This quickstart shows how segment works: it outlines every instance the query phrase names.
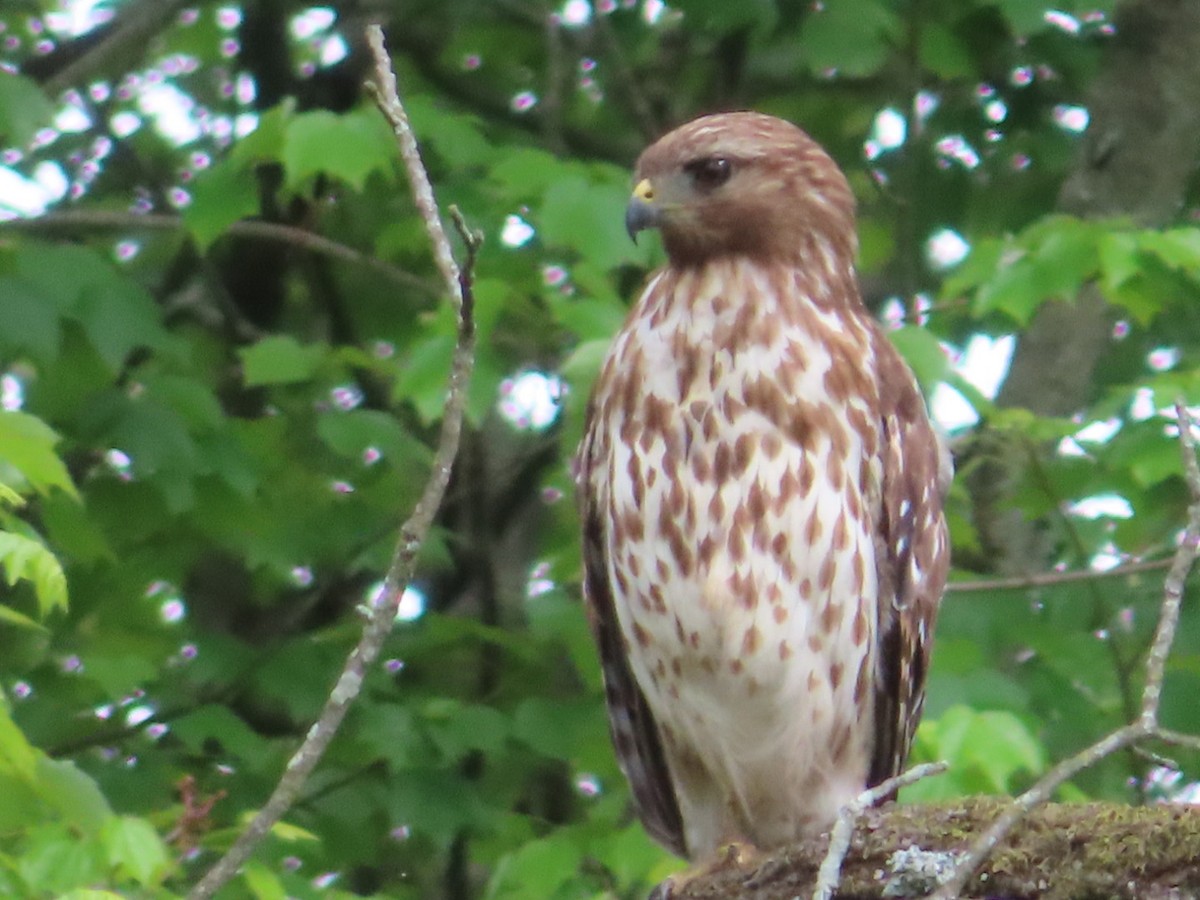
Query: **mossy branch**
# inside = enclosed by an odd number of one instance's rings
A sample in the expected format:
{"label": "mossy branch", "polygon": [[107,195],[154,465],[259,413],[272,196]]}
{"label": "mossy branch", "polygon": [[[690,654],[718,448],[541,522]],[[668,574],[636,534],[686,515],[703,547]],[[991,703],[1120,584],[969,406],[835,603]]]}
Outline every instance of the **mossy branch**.
{"label": "mossy branch", "polygon": [[[1190,806],[1169,804],[1141,807],[1107,803],[1049,804],[1027,812],[1019,827],[1002,839],[961,896],[973,900],[1001,897],[1016,900],[1067,900],[1102,897],[1120,900],[1195,896],[1200,889],[1200,812]],[[998,820],[1016,809],[1016,801],[1007,798],[979,797],[949,803],[888,806],[861,813],[834,897],[845,900],[926,896],[961,857],[961,852]],[[828,846],[826,835],[777,851],[753,869],[727,870],[690,883],[671,900],[787,900],[810,895]]]}

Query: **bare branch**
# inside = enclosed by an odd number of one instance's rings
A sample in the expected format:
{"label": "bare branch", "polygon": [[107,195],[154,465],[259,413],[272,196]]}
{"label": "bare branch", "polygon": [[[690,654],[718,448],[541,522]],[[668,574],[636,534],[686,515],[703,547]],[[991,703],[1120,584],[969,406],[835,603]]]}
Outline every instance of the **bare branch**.
{"label": "bare branch", "polygon": [[1200,736],[1186,734],[1167,729],[1158,728],[1154,735],[1155,739],[1170,746],[1177,746],[1196,751],[1200,751]]}
{"label": "bare branch", "polygon": [[1067,583],[1125,577],[1167,569],[1173,564],[1172,558],[1129,563],[1101,571],[1085,570],[1081,571],[1049,572],[1024,576],[951,582],[946,585],[946,593],[963,593],[1004,590],[1025,590],[1035,587],[1053,586]]}
{"label": "bare branch", "polygon": [[1181,606],[1185,582],[1195,563],[1200,539],[1200,467],[1197,462],[1195,440],[1193,432],[1194,422],[1182,398],[1175,401],[1185,476],[1189,490],[1188,525],[1183,535],[1164,584],[1164,597],[1158,626],[1147,658],[1146,669],[1146,682],[1143,694],[1141,720],[1147,728],[1157,728],[1157,718],[1166,661],[1174,638]]}
{"label": "bare branch", "polygon": [[458,318],[458,334],[439,439],[431,475],[411,516],[401,527],[400,536],[382,591],[371,604],[367,626],[350,655],[315,725],[291,759],[272,796],[226,853],[188,895],[189,900],[207,900],[237,872],[263,838],[293,804],[333,738],[362,687],[368,668],[373,664],[393,626],[400,597],[414,573],[417,554],[431,526],[446,489],[461,434],[469,378],[474,362],[472,271],[481,235],[466,228],[460,214],[452,213],[468,252],[467,264],[461,271],[452,255],[428,178],[398,93],[380,27],[369,26],[368,37],[374,56],[381,106],[396,132],[404,162],[410,176],[414,197],[432,241],[435,255]]}
{"label": "bare branch", "polygon": [[367,36],[376,64],[375,75],[376,81],[368,84],[381,110],[393,128],[411,184],[415,203],[433,243],[435,261],[445,283],[453,286],[451,297],[456,313],[460,315],[463,299],[459,284],[460,272],[453,256],[428,177],[420,158],[419,149],[407,113],[400,100],[395,75],[388,60],[382,28],[376,25],[368,26]]}
{"label": "bare branch", "polygon": [[[436,284],[348,246],[310,231],[293,226],[244,218],[231,224],[225,230],[226,234],[261,238],[291,245],[332,258],[373,269],[399,285],[418,291],[427,296],[437,296],[442,289]],[[49,231],[80,229],[125,229],[176,230],[185,227],[181,217],[163,214],[143,214],[98,210],[70,210],[34,218],[14,219],[0,222],[0,230]]]}
{"label": "bare branch", "polygon": [[830,834],[828,850],[821,864],[813,894],[813,900],[831,900],[838,886],[842,865],[849,850],[855,824],[863,811],[876,805],[900,788],[948,770],[948,762],[939,762],[918,765],[886,780],[861,793],[855,800],[841,808]]}

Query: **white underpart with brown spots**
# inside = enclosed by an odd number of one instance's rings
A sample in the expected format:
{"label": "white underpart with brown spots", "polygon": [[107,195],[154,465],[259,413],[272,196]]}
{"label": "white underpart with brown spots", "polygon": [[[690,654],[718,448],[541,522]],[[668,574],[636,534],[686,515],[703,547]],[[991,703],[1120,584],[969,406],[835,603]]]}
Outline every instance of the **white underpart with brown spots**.
{"label": "white underpart with brown spots", "polygon": [[[657,721],[684,825],[688,855],[695,858],[732,839],[773,846],[822,828],[864,788],[871,759],[879,582],[875,538],[881,502],[882,436],[867,404],[875,401],[875,358],[832,358],[849,336],[869,349],[864,312],[819,306],[780,308],[777,279],[792,279],[792,271],[726,256],[698,268],[663,273],[648,284],[633,322],[614,342],[605,365],[604,390],[596,396],[592,486],[604,515],[607,573],[632,672]],[[850,381],[856,389],[833,397],[829,386]]]}

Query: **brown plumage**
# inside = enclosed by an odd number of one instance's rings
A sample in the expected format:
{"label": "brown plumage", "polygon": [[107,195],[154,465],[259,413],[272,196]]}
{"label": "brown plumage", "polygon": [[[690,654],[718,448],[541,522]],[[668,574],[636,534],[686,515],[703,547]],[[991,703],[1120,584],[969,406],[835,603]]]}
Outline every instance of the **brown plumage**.
{"label": "brown plumage", "polygon": [[914,378],[860,301],[853,266],[856,243],[852,192],[834,162],[798,128],[771,116],[739,113],[700,118],[670,133],[642,153],[627,221],[631,231],[659,227],[670,262],[649,281],[607,356],[591,399],[577,466],[584,531],[584,592],[604,671],[613,740],[647,830],[673,852],[695,859],[734,839],[770,847],[828,826],[840,805],[902,768],[919,718],[934,622],[947,571],[949,547],[941,505],[949,470]]}

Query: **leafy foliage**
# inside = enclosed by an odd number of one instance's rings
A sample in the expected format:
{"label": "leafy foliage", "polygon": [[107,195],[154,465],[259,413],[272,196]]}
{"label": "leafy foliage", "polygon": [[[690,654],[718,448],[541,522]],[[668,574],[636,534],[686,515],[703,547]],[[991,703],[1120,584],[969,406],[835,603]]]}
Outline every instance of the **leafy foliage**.
{"label": "leafy foliage", "polygon": [[[479,359],[451,495],[385,655],[303,799],[222,896],[537,897],[637,896],[677,866],[630,819],[627,790],[608,745],[600,677],[578,598],[579,561],[568,464],[600,355],[659,248],[630,245],[621,226],[631,160],[664,127],[713,107],[753,107],[801,122],[841,160],[859,194],[865,291],[934,399],[959,391],[982,422],[955,426],[961,476],[949,500],[960,583],[991,574],[968,478],[987,461],[985,434],[1024,460],[1004,507],[1039,523],[1049,552],[1029,568],[1075,570],[1171,552],[1185,507],[1173,422],[1160,411],[1177,395],[1200,402],[1200,231],[1185,218],[1163,231],[1057,215],[1052,202],[1080,137],[1065,111],[1080,108],[1111,36],[1111,3],[933,0],[918,14],[901,0],[565,4],[548,27],[544,6],[522,3],[405,4],[389,30],[402,89],[442,205],[456,203],[488,238],[477,264]],[[427,477],[454,331],[388,130],[361,89],[365,62],[355,4],[195,4],[119,61],[93,56],[50,0],[0,12],[7,41],[0,53],[0,185],[0,439],[0,893],[16,897],[178,897],[264,801],[326,695],[389,560],[397,526]],[[1161,588],[1160,572],[951,593],[945,602],[917,757],[952,759],[951,773],[909,790],[912,799],[1019,790],[1054,761],[1130,717]],[[1112,304],[1113,332],[1085,406],[1069,421],[1002,407],[955,358],[961,348],[1023,331],[1048,299],[1073,299],[1084,288]],[[1077,779],[1068,797],[1155,798],[1197,778],[1194,758],[1177,774],[1122,756]],[[1188,607],[1166,684],[1165,725],[1200,731],[1193,690],[1200,675],[1200,618]],[[85,64],[61,97],[40,89],[77,57]],[[127,0],[96,30],[117,29],[154,0]],[[933,252],[947,228],[970,249],[957,264]]]}

